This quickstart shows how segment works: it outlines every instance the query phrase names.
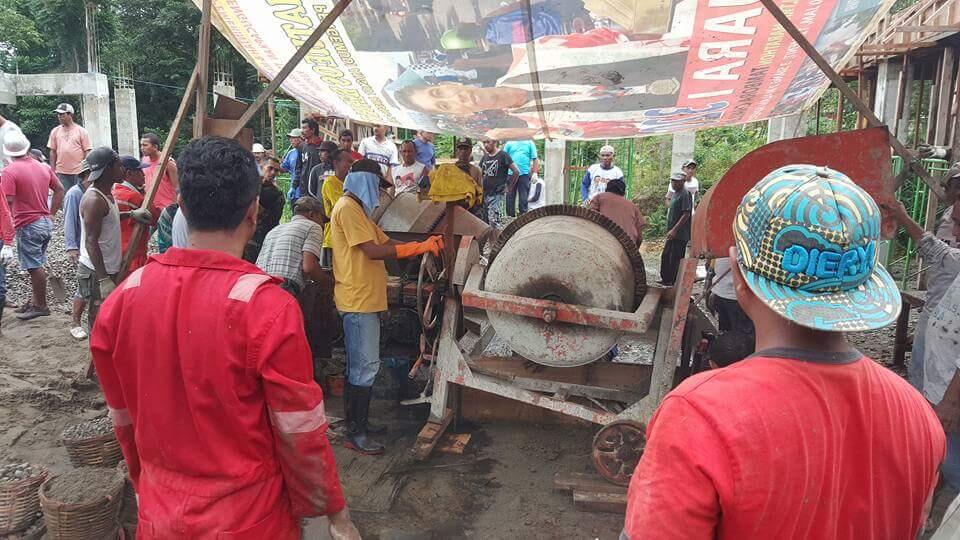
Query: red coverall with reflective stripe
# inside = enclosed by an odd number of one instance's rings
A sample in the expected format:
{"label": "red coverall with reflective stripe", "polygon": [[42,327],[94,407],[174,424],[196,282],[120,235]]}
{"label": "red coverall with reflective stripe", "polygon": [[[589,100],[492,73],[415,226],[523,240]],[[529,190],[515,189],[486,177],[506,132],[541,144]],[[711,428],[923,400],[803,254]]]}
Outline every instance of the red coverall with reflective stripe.
{"label": "red coverall with reflective stripe", "polygon": [[294,298],[254,265],[220,252],[172,248],[131,274],[103,304],[90,339],[96,369],[139,500],[138,538],[235,538],[278,539],[299,538],[298,516],[330,515],[345,506],[331,447],[327,438],[322,392],[312,379],[312,364],[299,307]]}

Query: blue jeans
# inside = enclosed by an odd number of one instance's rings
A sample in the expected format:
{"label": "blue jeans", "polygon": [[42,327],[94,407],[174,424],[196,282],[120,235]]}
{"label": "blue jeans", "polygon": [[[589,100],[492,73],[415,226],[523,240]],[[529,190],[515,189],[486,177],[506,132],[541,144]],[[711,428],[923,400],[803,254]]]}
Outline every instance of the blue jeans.
{"label": "blue jeans", "polygon": [[379,349],[380,343],[380,320],[379,313],[342,313],[346,359],[347,382],[353,386],[366,387],[372,387],[380,367]]}
{"label": "blue jeans", "polygon": [[955,490],[960,490],[960,432],[946,433],[947,448],[945,457],[941,469],[941,473],[945,481]]}
{"label": "blue jeans", "polygon": [[42,217],[17,229],[16,233],[17,253],[20,266],[25,270],[31,270],[42,267],[47,263],[46,253],[52,232],[52,220],[48,217]]}

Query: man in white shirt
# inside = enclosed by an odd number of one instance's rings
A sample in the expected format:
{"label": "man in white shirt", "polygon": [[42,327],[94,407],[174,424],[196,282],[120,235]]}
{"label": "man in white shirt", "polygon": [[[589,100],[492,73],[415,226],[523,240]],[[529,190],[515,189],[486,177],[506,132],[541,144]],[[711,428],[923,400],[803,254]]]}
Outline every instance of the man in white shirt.
{"label": "man in white shirt", "polygon": [[416,146],[413,141],[407,140],[401,144],[400,155],[402,163],[392,168],[392,174],[391,178],[394,188],[394,194],[398,195],[406,192],[419,193],[421,180],[426,176],[427,171],[426,164],[416,161]]}
{"label": "man in white shirt", "polygon": [[6,135],[11,132],[20,131],[20,129],[18,125],[0,115],[0,171],[13,159],[5,153],[3,149],[2,143]]}
{"label": "man in white shirt", "polygon": [[395,144],[386,137],[387,126],[383,125],[374,125],[374,136],[362,139],[357,150],[364,158],[373,160],[379,164],[386,178],[393,178],[391,168],[399,164],[397,148]]}
{"label": "man in white shirt", "polygon": [[[699,189],[699,181],[694,175],[697,168],[697,162],[692,159],[688,159],[683,162],[681,170],[688,177],[684,184],[684,189],[690,193],[692,197],[694,206],[696,205],[696,199]],[[668,206],[675,193],[672,185],[668,187],[668,191],[666,195],[666,201]]]}

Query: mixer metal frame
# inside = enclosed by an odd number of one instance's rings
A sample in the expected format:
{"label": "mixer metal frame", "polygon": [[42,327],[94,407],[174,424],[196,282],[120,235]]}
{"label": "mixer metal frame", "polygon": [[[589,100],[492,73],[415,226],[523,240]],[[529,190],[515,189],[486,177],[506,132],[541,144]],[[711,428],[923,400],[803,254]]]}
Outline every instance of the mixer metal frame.
{"label": "mixer metal frame", "polygon": [[[676,286],[671,289],[650,287],[637,311],[630,313],[485,291],[481,288],[483,269],[479,264],[479,249],[473,237],[462,236],[456,251],[454,267],[444,305],[438,352],[435,360],[430,419],[419,434],[414,454],[424,460],[439,440],[454,414],[450,407],[451,384],[479,390],[604,426],[627,421],[635,423],[639,429],[646,425],[659,403],[672,387],[681,351],[695,275],[697,259],[683,259]],[[543,320],[548,323],[561,322],[639,334],[647,331],[660,313],[660,321],[649,389],[645,395],[639,389],[633,393],[627,407],[619,413],[585,404],[616,395],[622,399],[626,394],[615,389],[519,377],[504,377],[488,372],[474,362],[473,357],[480,354],[496,333],[489,325],[470,352],[459,345],[469,325],[464,324],[464,308],[486,311],[499,311]],[[578,402],[566,398],[573,396],[584,398]]]}

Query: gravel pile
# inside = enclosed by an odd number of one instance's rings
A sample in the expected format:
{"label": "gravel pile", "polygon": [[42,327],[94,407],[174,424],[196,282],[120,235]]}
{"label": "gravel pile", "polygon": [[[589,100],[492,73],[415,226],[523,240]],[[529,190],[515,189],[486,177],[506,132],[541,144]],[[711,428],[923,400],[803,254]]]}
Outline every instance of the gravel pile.
{"label": "gravel pile", "polygon": [[92,438],[113,433],[113,426],[110,417],[102,417],[97,419],[80,423],[69,427],[62,432],[62,440],[79,440]]}
{"label": "gravel pile", "polygon": [[115,469],[109,469],[90,467],[81,467],[67,472],[48,481],[44,495],[50,499],[62,503],[74,504],[92,502],[114,496],[120,483],[120,477]]}
{"label": "gravel pile", "polygon": [[43,473],[43,469],[41,467],[24,462],[25,463],[14,463],[3,465],[0,469],[0,483],[14,482],[35,477]]}

